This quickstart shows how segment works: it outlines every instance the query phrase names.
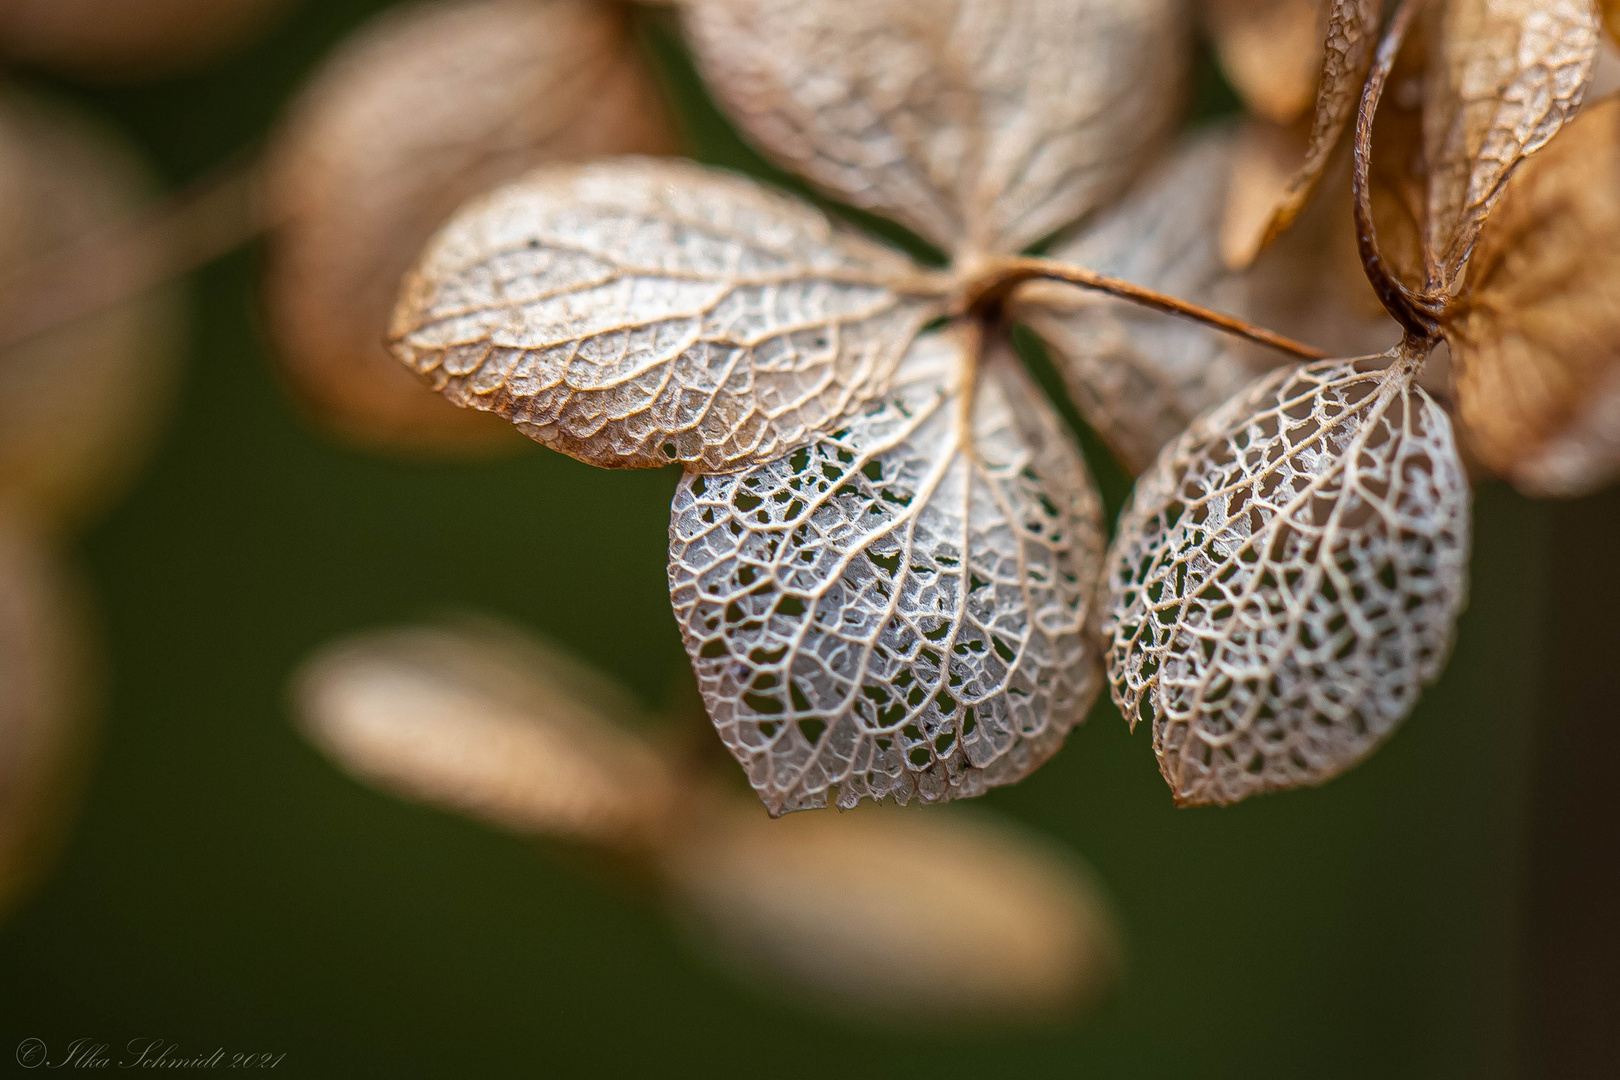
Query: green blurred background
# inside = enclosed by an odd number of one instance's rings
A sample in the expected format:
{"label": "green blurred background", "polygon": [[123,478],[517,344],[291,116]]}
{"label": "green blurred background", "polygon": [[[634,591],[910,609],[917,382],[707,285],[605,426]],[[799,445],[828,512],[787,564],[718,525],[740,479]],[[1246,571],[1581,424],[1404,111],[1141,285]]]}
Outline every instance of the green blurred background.
{"label": "green blurred background", "polygon": [[[350,631],[469,608],[506,616],[569,644],[655,705],[681,689],[684,656],[665,589],[667,509],[675,472],[605,473],[537,448],[501,464],[444,466],[389,462],[336,447],[292,413],[267,363],[252,299],[255,253],[246,250],[193,275],[194,329],[179,413],[139,485],[81,544],[110,652],[110,706],[86,804],[56,873],[0,931],[0,1070],[20,1039],[173,1039],[183,1052],[285,1052],[279,1071],[312,1076],[674,1075],[951,1077],[1018,1074],[1117,1077],[1455,1077],[1620,1075],[1612,761],[1620,761],[1617,497],[1542,506],[1492,484],[1478,491],[1472,598],[1452,664],[1401,732],[1368,763],[1328,786],[1217,810],[1174,811],[1142,731],[1132,738],[1110,705],[1101,704],[1051,765],[983,802],[1084,853],[1111,886],[1131,941],[1128,979],[1100,1012],[1066,1025],[999,1033],[899,1030],[826,1019],[738,985],[706,964],[650,908],[503,835],[359,788],[307,747],[288,724],[285,678],[317,645]],[[269,36],[203,74],[133,87],[53,86],[125,130],[176,187],[261,138],[300,79],[332,44],[383,4],[370,0],[304,3]],[[712,111],[668,34],[649,30],[700,157],[758,170],[759,165]],[[1199,115],[1227,110],[1231,96],[1207,73]]]}

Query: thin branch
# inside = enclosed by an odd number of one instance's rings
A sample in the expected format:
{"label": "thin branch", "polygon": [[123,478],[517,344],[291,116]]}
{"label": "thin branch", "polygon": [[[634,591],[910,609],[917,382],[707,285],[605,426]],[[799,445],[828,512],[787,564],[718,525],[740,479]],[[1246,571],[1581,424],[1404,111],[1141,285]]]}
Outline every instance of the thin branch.
{"label": "thin branch", "polygon": [[139,295],[228,253],[268,227],[260,193],[261,165],[257,155],[249,155],[222,166],[134,222],[116,230],[95,235],[41,257],[0,283],[0,351]]}
{"label": "thin branch", "polygon": [[1059,281],[1102,292],[1157,310],[1193,320],[1230,334],[1306,359],[1324,359],[1328,353],[1245,321],[1149,288],[1099,274],[1087,269],[1050,259],[1010,257],[992,260],[969,279],[961,290],[959,306],[966,310],[999,302],[1019,283],[1032,280]]}
{"label": "thin branch", "polygon": [[1410,336],[1422,341],[1433,341],[1438,333],[1438,323],[1431,305],[1412,293],[1391,270],[1379,251],[1371,206],[1370,171],[1373,121],[1385,86],[1406,35],[1426,0],[1403,0],[1390,23],[1380,44],[1362,94],[1356,120],[1353,156],[1354,217],[1358,248],[1366,275],[1381,303]]}

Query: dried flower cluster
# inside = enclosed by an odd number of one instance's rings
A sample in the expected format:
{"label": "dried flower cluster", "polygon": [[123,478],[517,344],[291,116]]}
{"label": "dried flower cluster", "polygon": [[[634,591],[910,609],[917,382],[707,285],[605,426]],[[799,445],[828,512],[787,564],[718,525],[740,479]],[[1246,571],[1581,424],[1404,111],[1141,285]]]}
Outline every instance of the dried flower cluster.
{"label": "dried flower cluster", "polygon": [[[464,204],[426,247],[403,287],[390,335],[396,355],[453,403],[501,415],[538,442],[605,468],[684,467],[671,522],[671,596],[712,721],[772,814],[865,798],[940,801],[1019,780],[1053,754],[1109,676],[1120,708],[1152,723],[1160,764],[1178,802],[1218,802],[1328,778],[1365,756],[1403,717],[1442,667],[1466,592],[1470,494],[1452,423],[1482,464],[1529,489],[1567,494],[1607,481],[1616,444],[1605,375],[1616,345],[1602,288],[1579,276],[1616,200],[1558,150],[1518,171],[1579,110],[1600,40],[1600,14],[1588,0],[1440,0],[1387,15],[1380,2],[1211,3],[1204,14],[1223,65],[1255,115],[1244,125],[1172,140],[1187,65],[1185,12],[1168,0],[958,0],[928,4],[706,0],[676,6],[692,55],[718,101],[761,151],[838,201],[901,224],[947,255],[944,268],[919,265],[808,204],[747,179],[666,158],[585,159],[642,137],[648,102],[598,123],[599,148],[520,135],[530,161],[553,161]],[[1103,513],[1076,443],[1010,351],[1012,323],[1032,327],[1053,353],[1077,407],[1129,467],[1146,471],[1106,556]],[[547,5],[549,48],[595,73],[632,64],[626,44],[599,45],[574,4]],[[518,108],[505,88],[465,110],[474,133]],[[1272,347],[1361,358],[1282,369]],[[589,81],[560,63],[540,69],[558,100]],[[1603,142],[1607,104],[1574,125]],[[1442,337],[1456,370],[1423,370]],[[409,139],[385,136],[374,160],[408,152]],[[540,77],[515,60],[505,85]],[[1392,76],[1399,101],[1376,109]],[[1354,126],[1354,171],[1340,150]]]}
{"label": "dried flower cluster", "polygon": [[[1090,477],[1062,423],[1006,352],[1001,309],[1016,252],[1117,196],[1170,126],[1173,96],[1116,92],[1134,73],[1177,79],[1176,20],[1169,4],[954,4],[949,19],[905,5],[870,5],[837,20],[813,5],[715,3],[687,12],[695,53],[717,92],[756,141],[839,197],[908,225],[953,256],[945,272],[917,266],[828,219],[821,211],[746,180],[672,162],[624,161],[544,170],[466,206],[426,250],[395,316],[396,351],[454,401],[503,414],[536,439],[599,466],[686,465],[672,526],[671,591],[710,713],[772,813],[869,797],[944,799],[1020,779],[1053,753],[1101,686],[1091,620],[1104,532]],[[948,314],[954,326],[924,330]]]}
{"label": "dried flower cluster", "polygon": [[[770,814],[864,800],[943,802],[1020,780],[1053,755],[1107,682],[1129,722],[1148,721],[1162,772],[1179,804],[1223,803],[1335,777],[1389,736],[1444,665],[1467,592],[1471,468],[1542,496],[1591,492],[1620,474],[1620,98],[1585,103],[1604,28],[1594,0],[1207,0],[1199,13],[1248,118],[1177,136],[1193,20],[1180,0],[681,0],[670,6],[712,94],[758,150],[826,196],[821,205],[670,156],[679,143],[625,5],[607,0],[441,0],[389,13],[339,51],[290,107],[269,148],[257,224],[269,229],[264,305],[288,383],[317,417],[353,441],[413,451],[496,452],[517,442],[497,416],[540,443],[602,468],[682,467],[670,525],[670,595],[709,717]],[[298,678],[298,706],[309,737],[363,780],[513,830],[612,854],[722,954],[779,982],[891,1015],[1023,1016],[1094,998],[1119,962],[1111,921],[1088,880],[1008,827],[875,811],[770,824],[652,740],[620,693],[558,652],[491,629],[434,628],[357,638],[322,652]],[[47,539],[89,512],[150,429],[173,316],[160,295],[9,337],[42,257],[127,217],[139,182],[104,142],[6,92],[0,99],[0,724],[0,903],[37,859],[84,715],[69,687],[85,662]],[[276,8],[275,0],[0,1],[0,53],[67,68],[157,70],[211,55]],[[1140,479],[1108,545],[1105,516],[1079,445],[1011,347],[1015,324],[1044,341],[1081,416]],[[927,266],[850,226],[829,203],[888,219],[943,255]],[[124,296],[166,261],[136,234],[106,270]]]}

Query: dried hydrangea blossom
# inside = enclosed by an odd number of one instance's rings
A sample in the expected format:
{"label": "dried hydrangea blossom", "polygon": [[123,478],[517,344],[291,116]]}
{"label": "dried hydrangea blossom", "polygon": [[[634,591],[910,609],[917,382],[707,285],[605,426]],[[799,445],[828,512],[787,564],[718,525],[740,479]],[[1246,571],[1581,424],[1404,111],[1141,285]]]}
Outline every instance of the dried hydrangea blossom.
{"label": "dried hydrangea blossom", "polygon": [[1228,803],[1260,792],[1322,782],[1362,759],[1409,713],[1422,686],[1440,674],[1466,593],[1469,489],[1445,413],[1411,379],[1423,356],[1402,353],[1366,361],[1329,361],[1274,373],[1192,425],[1138,484],[1111,551],[1110,604],[1106,618],[1116,701],[1129,720],[1150,719],[1161,769],[1179,804]]}
{"label": "dried hydrangea blossom", "polygon": [[[827,191],[910,226],[952,254],[945,270],[926,270],[834,226],[806,204],[692,167],[625,161],[537,172],[455,215],[408,280],[395,320],[396,352],[453,400],[501,412],[545,443],[601,466],[685,465],[671,527],[671,594],[712,718],[771,813],[869,798],[944,800],[1020,779],[1051,753],[1088,703],[1094,501],[1075,450],[1002,361],[1007,317],[1023,320],[1053,344],[1076,400],[1126,460],[1142,464],[1195,414],[1233,390],[1239,396],[1171,448],[1132,502],[1112,558],[1109,659],[1119,699],[1155,721],[1160,758],[1180,800],[1215,801],[1326,778],[1357,760],[1403,716],[1442,663],[1464,592],[1468,494],[1448,418],[1417,380],[1434,345],[1461,324],[1455,286],[1499,188],[1579,107],[1592,64],[1597,19],[1590,5],[1448,0],[1427,33],[1428,95],[1384,125],[1396,159],[1372,173],[1373,116],[1417,7],[1402,3],[1374,57],[1375,0],[1327,3],[1312,128],[1258,221],[1256,252],[1299,217],[1291,242],[1252,264],[1221,251],[1247,141],[1196,140],[1116,207],[1107,198],[1155,144],[1161,99],[1108,108],[1085,80],[1129,62],[1159,73],[1175,66],[1142,43],[1163,12],[1137,0],[1058,0],[1011,9],[1001,0],[959,0],[941,12],[771,0],[712,0],[685,11],[700,65],[751,138]],[[1352,242],[1374,295],[1406,336],[1388,356],[1285,371],[1255,391],[1239,389],[1266,360],[1120,305],[1126,300],[1310,358],[1328,355],[1243,320],[1259,312],[1345,341],[1349,356],[1387,327],[1338,267]],[[1352,232],[1304,212],[1341,138],[1364,70],[1370,70],[1355,128]],[[1390,222],[1388,184],[1400,187],[1409,227],[1394,230],[1387,262],[1373,228]],[[1070,223],[1056,258],[1016,256],[1014,249]]]}
{"label": "dried hydrangea blossom", "polygon": [[678,745],[616,685],[556,648],[488,623],[394,629],[339,641],[312,657],[294,681],[298,723],[313,743],[350,774],[385,791],[525,834],[588,846],[658,886],[651,892],[710,955],[755,981],[825,1009],[908,1026],[952,1021],[1016,1026],[1090,1007],[1112,985],[1121,965],[1119,931],[1099,886],[1078,859],[985,815],[923,815],[886,808],[800,818],[790,826],[768,820],[754,803],[692,769],[668,748]]}
{"label": "dried hydrangea blossom", "polygon": [[1101,510],[1083,462],[1058,417],[1004,352],[993,356],[970,401],[961,335],[941,333],[917,340],[889,390],[837,429],[779,459],[741,472],[684,476],[672,511],[670,577],[672,600],[713,721],[772,814],[829,804],[851,807],[860,799],[965,797],[1025,775],[1054,752],[1100,687],[1096,653],[1087,636],[1094,568],[1102,550]]}
{"label": "dried hydrangea blossom", "polygon": [[[1320,352],[1161,292],[1013,251],[1105,201],[1158,141],[1184,63],[1174,37],[1152,40],[1169,9],[1139,0],[1057,0],[1012,8],[1002,0],[959,0],[948,23],[899,9],[727,0],[686,12],[703,65],[766,149],[800,163],[828,189],[915,226],[957,255],[949,269],[930,271],[837,225],[807,204],[697,166],[630,160],[544,169],[463,208],[433,241],[402,293],[393,336],[396,354],[454,401],[503,414],[536,439],[595,465],[636,468],[678,461],[687,468],[672,526],[672,595],[715,722],[773,812],[874,798],[948,800],[1019,779],[1051,755],[1098,691],[1091,597],[1100,545],[1095,495],[1073,441],[1008,358],[1001,304],[1020,282],[1045,276],[1114,292],[1312,357]],[[1119,94],[1108,81],[1127,67],[1156,74],[1148,93]],[[862,29],[880,14],[885,48],[870,48]],[[925,324],[945,314],[952,327],[918,338]]]}

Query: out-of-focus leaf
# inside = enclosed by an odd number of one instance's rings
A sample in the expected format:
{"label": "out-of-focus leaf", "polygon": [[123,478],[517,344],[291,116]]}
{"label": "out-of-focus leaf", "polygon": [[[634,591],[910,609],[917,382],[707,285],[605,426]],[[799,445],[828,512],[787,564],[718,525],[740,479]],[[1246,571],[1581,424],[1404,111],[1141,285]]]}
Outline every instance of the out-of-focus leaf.
{"label": "out-of-focus leaf", "polygon": [[889,392],[843,425],[777,461],[738,473],[684,477],[672,513],[670,575],[673,604],[711,717],[771,814],[828,805],[853,806],[860,798],[935,801],[969,796],[1021,779],[1053,754],[1099,690],[1097,655],[1087,630],[1102,542],[1100,504],[1073,440],[1003,346],[993,352],[969,399],[965,382],[974,370],[965,336],[954,332],[918,338]]}
{"label": "out-of-focus leaf", "polygon": [[882,1021],[1019,1025],[1094,1004],[1119,972],[1121,947],[1109,908],[1083,864],[1009,824],[936,810],[925,817],[889,809],[770,822],[750,800],[668,765],[617,722],[634,720],[635,707],[616,686],[558,650],[497,627],[470,625],[460,628],[415,628],[366,635],[330,646],[306,665],[294,684],[302,725],[313,741],[349,772],[390,791],[507,828],[611,847],[661,887],[675,917],[736,968],[820,1005]]}
{"label": "out-of-focus leaf", "polygon": [[[0,492],[58,527],[82,524],[118,493],[142,460],[167,410],[181,335],[179,297],[169,290],[125,302],[0,350]],[[38,260],[101,238],[130,222],[145,202],[151,185],[144,169],[122,142],[64,106],[0,88],[0,300],[23,293]],[[111,250],[107,258],[138,260],[153,253],[126,244]],[[101,266],[104,273],[118,274],[120,266]]]}
{"label": "out-of-focus leaf", "polygon": [[1129,720],[1150,719],[1161,769],[1179,805],[1231,803],[1253,794],[1326,781],[1362,759],[1410,712],[1421,689],[1441,671],[1465,596],[1470,492],[1444,411],[1410,381],[1414,359],[1399,354],[1387,370],[1367,370],[1391,357],[1328,361],[1274,372],[1193,425],[1138,484],[1124,513],[1108,561],[1109,604],[1104,623],[1114,698]]}
{"label": "out-of-focus leaf", "polygon": [[865,1018],[943,1026],[1035,1021],[1096,1002],[1121,970],[1122,950],[1114,920],[1090,875],[1071,855],[1049,849],[1021,831],[957,812],[867,808],[842,815],[802,815],[772,823],[754,812],[722,811],[664,857],[676,909],[703,942],[750,976]]}
{"label": "out-of-focus leaf", "polygon": [[203,64],[256,35],[290,4],[287,0],[0,0],[0,56],[71,73],[78,78],[112,80],[165,75]]}
{"label": "out-of-focus leaf", "polygon": [[[1237,172],[1230,190],[1228,214],[1222,230],[1222,254],[1230,267],[1243,268],[1295,221],[1311,197],[1354,113],[1376,46],[1382,0],[1330,0],[1325,9],[1325,28],[1311,57],[1320,57],[1320,71],[1308,85],[1315,90],[1315,110],[1308,131],[1292,135],[1281,126],[1294,118],[1277,110],[1260,109],[1274,130],[1251,141],[1249,150],[1235,161]],[[1253,67],[1284,73],[1300,47],[1295,29],[1280,35],[1267,65],[1255,60]],[[1309,6],[1321,11],[1322,5],[1291,0],[1267,5],[1292,11]],[[1240,6],[1252,12],[1257,6],[1250,0],[1215,6]],[[1300,21],[1297,15],[1281,23],[1286,30]]]}
{"label": "out-of-focus leaf", "polygon": [[625,159],[593,165],[543,168],[464,207],[430,245],[405,287],[393,322],[396,354],[456,403],[496,412],[544,444],[599,466],[638,468],[677,462],[706,471],[732,468],[775,458],[828,426],[885,386],[917,330],[942,310],[941,284],[891,250],[833,224],[817,209],[739,176],[675,161]]}
{"label": "out-of-focus leaf", "polygon": [[1329,4],[1321,0],[1208,0],[1202,10],[1223,72],[1249,110],[1278,125],[1287,125],[1300,118],[1316,96]]}
{"label": "out-of-focus leaf", "polygon": [[1024,248],[1119,194],[1176,117],[1186,61],[1183,12],[1169,0],[767,0],[696,0],[686,5],[688,35],[707,82],[733,118],[764,151],[838,198],[898,221],[952,253],[1009,252]]}
{"label": "out-of-focus leaf", "polygon": [[388,12],[339,50],[293,105],[273,148],[266,192],[273,230],[264,284],[270,324],[292,387],[322,420],[359,442],[387,447],[478,451],[516,448],[523,442],[500,420],[456,407],[428,389],[388,354],[384,341],[400,280],[434,232],[465,199],[547,162],[673,149],[674,140],[659,94],[632,43],[622,7],[583,0],[474,0],[421,5]]}
{"label": "out-of-focus leaf", "polygon": [[10,506],[0,507],[0,916],[7,914],[46,867],[60,841],[81,785],[85,753],[91,740],[95,673],[79,595],[37,532]]}
{"label": "out-of-focus leaf", "polygon": [[[1245,143],[1228,131],[1191,137],[1174,157],[1140,181],[1135,191],[1092,225],[1054,251],[1054,257],[1181,297],[1300,337],[1320,347],[1347,354],[1388,345],[1396,333],[1362,277],[1345,198],[1320,201],[1295,230],[1246,271],[1230,271],[1218,253],[1217,240],[1233,158],[1245,152]],[[1039,281],[1019,288],[1008,307],[1012,316],[1036,331],[1052,350],[1078,409],[1132,472],[1141,472],[1198,414],[1228,398],[1281,358],[1279,354],[1197,323],[1155,312],[1129,302]]]}
{"label": "out-of-focus leaf", "polygon": [[399,796],[448,808],[509,830],[633,848],[648,842],[671,805],[673,781],[657,755],[618,724],[638,711],[622,690],[556,649],[490,629],[415,628],[364,635],[330,646],[305,665],[294,685],[300,722],[311,740],[349,773]]}
{"label": "out-of-focus leaf", "polygon": [[1597,48],[1601,26],[1592,0],[1446,0],[1429,35],[1429,67],[1423,125],[1423,144],[1428,176],[1424,246],[1427,286],[1432,292],[1453,293],[1481,227],[1516,165],[1545,145],[1580,106]]}
{"label": "out-of-focus leaf", "polygon": [[1456,375],[1459,409],[1472,448],[1489,467],[1533,495],[1574,496],[1605,486],[1620,470],[1620,100],[1611,98],[1586,108],[1561,139],[1516,171],[1479,238],[1463,292],[1444,320]]}

